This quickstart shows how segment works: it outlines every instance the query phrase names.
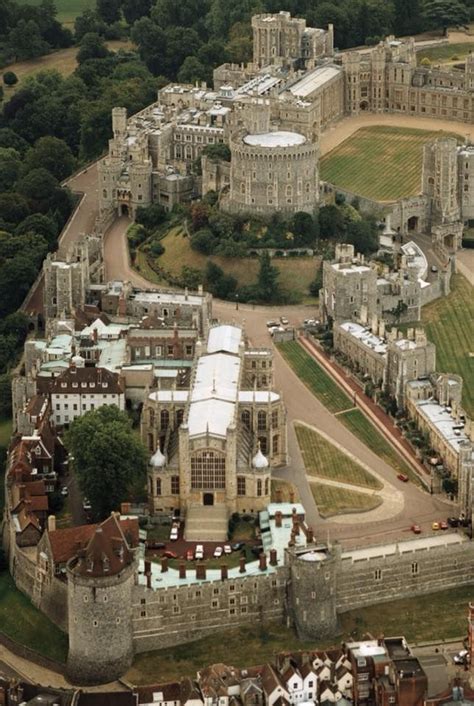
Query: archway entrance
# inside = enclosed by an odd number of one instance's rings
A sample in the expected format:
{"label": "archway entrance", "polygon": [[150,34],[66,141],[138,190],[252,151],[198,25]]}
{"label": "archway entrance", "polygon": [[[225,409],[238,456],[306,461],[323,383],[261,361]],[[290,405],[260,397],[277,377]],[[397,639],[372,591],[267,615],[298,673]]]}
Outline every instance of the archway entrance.
{"label": "archway entrance", "polygon": [[408,219],[407,223],[407,227],[408,231],[418,231],[419,223],[419,219],[417,216],[413,216]]}
{"label": "archway entrance", "polygon": [[360,102],[360,109],[363,111],[367,111],[369,107],[368,101],[364,100]]}
{"label": "archway entrance", "polygon": [[455,248],[455,237],[453,234],[449,234],[444,237],[444,243],[445,247],[449,250],[454,250]]}
{"label": "archway entrance", "polygon": [[125,216],[129,216],[129,209],[128,205],[124,204],[122,204],[121,207],[121,215]]}
{"label": "archway entrance", "polygon": [[214,494],[212,493],[204,493],[203,496],[203,505],[206,506],[213,506],[214,504]]}

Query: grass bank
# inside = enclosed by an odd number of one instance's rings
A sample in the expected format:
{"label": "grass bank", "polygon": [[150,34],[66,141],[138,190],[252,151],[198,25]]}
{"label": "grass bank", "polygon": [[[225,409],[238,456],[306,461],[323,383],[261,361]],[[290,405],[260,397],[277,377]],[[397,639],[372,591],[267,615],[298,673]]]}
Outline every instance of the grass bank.
{"label": "grass bank", "polygon": [[65,663],[67,655],[68,639],[66,634],[62,632],[44,615],[34,607],[27,597],[16,588],[12,578],[7,571],[0,575],[0,631],[14,641],[58,662]]}
{"label": "grass bank", "polygon": [[194,676],[199,669],[208,664],[223,662],[239,667],[261,664],[273,660],[276,653],[283,651],[326,649],[350,638],[361,639],[367,631],[376,636],[383,634],[387,636],[403,635],[411,642],[440,641],[464,635],[467,628],[466,621],[467,605],[474,595],[474,587],[462,587],[428,595],[403,599],[345,613],[340,616],[341,636],[330,643],[318,641],[304,642],[298,640],[292,631],[280,624],[270,624],[263,626],[246,627],[223,632],[186,645],[138,655],[126,677],[132,684],[141,684],[178,679],[183,676]]}
{"label": "grass bank", "polygon": [[380,489],[384,486],[376,477],[314,430],[302,424],[295,424],[295,429],[298,441],[304,460],[306,471],[309,475],[373,489]]}
{"label": "grass bank", "polygon": [[374,509],[382,503],[382,499],[374,492],[373,494],[360,492],[334,486],[330,486],[323,483],[318,483],[310,482],[310,488],[319,512],[323,518],[331,517],[339,514],[343,514],[369,511]]}
{"label": "grass bank", "polygon": [[302,347],[296,340],[288,342],[277,344],[277,347],[299,378],[304,382],[313,394],[333,413],[349,409],[354,405],[348,397],[320,366]]}
{"label": "grass bank", "polygon": [[436,369],[443,372],[457,373],[462,376],[464,382],[462,403],[467,413],[472,419],[474,415],[474,289],[462,275],[457,274],[451,278],[451,292],[448,297],[444,297],[422,308],[422,320],[427,333],[428,339],[436,344]]}

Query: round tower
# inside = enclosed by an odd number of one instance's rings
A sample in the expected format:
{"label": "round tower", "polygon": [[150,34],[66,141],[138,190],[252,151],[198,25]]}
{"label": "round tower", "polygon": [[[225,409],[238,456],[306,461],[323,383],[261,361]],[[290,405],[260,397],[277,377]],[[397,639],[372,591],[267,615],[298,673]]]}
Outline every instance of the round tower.
{"label": "round tower", "polygon": [[290,565],[290,589],[289,600],[291,613],[298,636],[302,639],[308,639],[333,638],[337,632],[338,626],[336,607],[336,575],[340,560],[340,549],[337,544],[332,550],[325,546],[319,546],[315,544],[300,551],[291,548],[287,551]]}
{"label": "round tower", "polygon": [[110,682],[121,677],[131,665],[133,656],[132,609],[132,592],[134,584],[136,567],[135,551],[124,537],[117,515],[111,515],[95,532],[86,547],[78,551],[77,556],[70,560],[67,566],[68,592],[68,619],[69,649],[67,667],[68,676],[73,683],[86,685]]}

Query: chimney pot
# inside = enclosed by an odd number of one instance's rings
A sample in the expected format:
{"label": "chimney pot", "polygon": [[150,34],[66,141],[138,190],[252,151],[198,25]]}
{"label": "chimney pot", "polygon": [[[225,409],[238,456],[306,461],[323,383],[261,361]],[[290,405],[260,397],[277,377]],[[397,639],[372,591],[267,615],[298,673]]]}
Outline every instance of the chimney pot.
{"label": "chimney pot", "polygon": [[196,579],[199,580],[205,580],[206,578],[206,568],[205,564],[199,563],[196,566]]}
{"label": "chimney pot", "polygon": [[244,573],[246,572],[246,568],[245,567],[246,561],[244,556],[241,556],[239,560],[239,573]]}
{"label": "chimney pot", "polygon": [[161,559],[161,572],[163,573],[167,571],[168,571],[168,558],[163,556]]}
{"label": "chimney pot", "polygon": [[221,567],[221,580],[225,581],[228,577],[228,568],[227,564],[222,564]]}
{"label": "chimney pot", "polygon": [[272,566],[276,566],[278,562],[277,561],[277,553],[276,549],[271,549],[270,552],[270,565]]}
{"label": "chimney pot", "polygon": [[186,566],[184,562],[181,562],[179,565],[179,578],[181,579],[185,579],[186,577]]}
{"label": "chimney pot", "polygon": [[261,553],[259,556],[259,569],[262,571],[266,571],[267,569],[267,558],[265,553]]}
{"label": "chimney pot", "polygon": [[275,514],[275,525],[277,528],[281,528],[282,526],[282,513],[279,511],[278,510]]}
{"label": "chimney pot", "polygon": [[308,545],[314,541],[314,532],[312,527],[309,527],[308,526],[306,536]]}
{"label": "chimney pot", "polygon": [[51,532],[56,530],[56,519],[55,515],[49,515],[48,518],[48,532]]}
{"label": "chimney pot", "polygon": [[151,580],[152,576],[151,572],[147,572],[146,575],[147,588],[150,589],[152,588],[152,584]]}
{"label": "chimney pot", "polygon": [[145,574],[149,573],[151,570],[151,563],[149,560],[145,560],[144,565]]}

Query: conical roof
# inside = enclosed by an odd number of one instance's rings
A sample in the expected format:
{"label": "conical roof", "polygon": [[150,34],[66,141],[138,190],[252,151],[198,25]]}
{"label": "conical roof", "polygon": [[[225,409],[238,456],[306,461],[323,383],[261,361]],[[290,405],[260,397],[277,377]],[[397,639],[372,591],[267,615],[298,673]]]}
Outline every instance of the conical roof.
{"label": "conical roof", "polygon": [[255,455],[252,460],[252,466],[256,469],[261,469],[268,468],[269,464],[268,460],[263,454],[260,447],[260,443],[259,442],[257,451]]}
{"label": "conical roof", "polygon": [[166,459],[164,455],[161,451],[159,446],[159,444],[157,448],[150,460],[150,465],[156,468],[161,467],[163,467],[166,463]]}

